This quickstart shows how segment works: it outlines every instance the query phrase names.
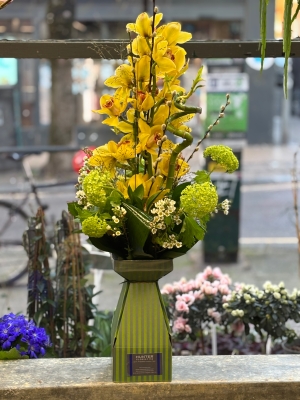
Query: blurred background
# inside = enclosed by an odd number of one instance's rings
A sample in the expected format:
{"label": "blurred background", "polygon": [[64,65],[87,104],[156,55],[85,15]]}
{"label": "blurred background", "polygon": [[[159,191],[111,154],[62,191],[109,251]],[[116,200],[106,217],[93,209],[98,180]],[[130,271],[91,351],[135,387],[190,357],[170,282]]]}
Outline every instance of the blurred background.
{"label": "blurred background", "polygon": [[[293,169],[297,179],[297,163],[293,157],[299,145],[300,111],[300,59],[294,58],[289,61],[289,91],[287,101],[282,93],[284,59],[265,59],[264,72],[260,72],[260,59],[219,59],[217,53],[215,59],[191,59],[189,71],[182,77],[182,85],[188,88],[200,66],[204,66],[205,87],[198,89],[191,101],[204,109],[202,115],[191,123],[196,142],[217,116],[219,108],[225,101],[225,93],[231,93],[231,103],[225,118],[211,136],[208,145],[216,142],[230,145],[240,159],[240,170],[235,175],[215,177],[220,197],[232,199],[232,211],[226,219],[215,218],[211,223],[204,243],[177,262],[173,280],[185,275],[190,279],[209,263],[220,266],[236,280],[259,284],[268,279],[277,283],[283,279],[290,288],[298,284],[298,239],[295,224],[295,197],[292,190]],[[103,83],[122,61],[118,60],[82,59],[66,60],[0,59],[0,200],[14,202],[19,205],[29,189],[21,162],[16,162],[18,149],[30,146],[34,152],[43,146],[69,146],[73,151],[43,152],[28,158],[35,182],[55,184],[62,181],[75,181],[74,158],[77,149],[87,146],[96,147],[116,138],[107,125],[102,125],[102,116],[91,111],[99,108],[99,98],[110,90]],[[134,21],[138,14],[144,11],[151,13],[152,0],[16,0],[0,12],[0,39],[21,39],[28,40],[51,39],[127,39],[125,24]],[[182,30],[192,32],[194,40],[259,40],[259,0],[165,0],[155,2],[164,16],[163,22],[180,21]],[[74,183],[57,187],[42,187],[39,192],[43,201],[50,208],[46,212],[52,220],[58,219],[67,202],[74,199]],[[282,38],[283,0],[277,0],[269,3],[267,39]],[[16,308],[20,302],[18,285],[26,289],[26,282],[20,281],[14,288],[0,290],[0,312],[8,307]],[[112,293],[119,291],[111,271],[106,271],[102,279],[103,291]],[[25,211],[33,215],[37,207],[30,197]],[[104,296],[101,308],[112,310],[114,303]],[[300,17],[293,24],[294,37],[299,35]],[[205,165],[200,155],[192,167],[198,168]]]}

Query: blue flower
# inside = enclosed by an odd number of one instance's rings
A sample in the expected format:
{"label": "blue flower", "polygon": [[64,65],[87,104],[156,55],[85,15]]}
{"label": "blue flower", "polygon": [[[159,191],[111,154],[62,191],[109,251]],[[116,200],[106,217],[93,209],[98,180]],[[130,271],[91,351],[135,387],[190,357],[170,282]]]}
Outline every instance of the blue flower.
{"label": "blue flower", "polygon": [[44,356],[46,352],[45,348],[51,346],[50,338],[46,333],[44,328],[36,327],[33,321],[27,321],[23,315],[16,315],[11,313],[0,318],[0,349],[5,350],[9,350],[14,347],[18,350],[21,355],[27,355],[31,358],[36,358]]}

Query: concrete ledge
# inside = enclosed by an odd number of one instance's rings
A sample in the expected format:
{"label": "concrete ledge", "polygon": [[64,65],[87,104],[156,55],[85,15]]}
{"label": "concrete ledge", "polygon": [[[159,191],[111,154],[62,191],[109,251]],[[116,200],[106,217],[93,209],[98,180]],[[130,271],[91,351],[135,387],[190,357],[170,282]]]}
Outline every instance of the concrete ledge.
{"label": "concrete ledge", "polygon": [[143,383],[115,384],[111,382],[112,370],[112,360],[108,358],[55,359],[0,361],[0,400],[60,400],[64,399],[81,400],[118,400],[122,399],[139,400],[178,399],[230,400],[300,400],[300,355],[276,355],[272,356],[214,356],[173,357],[173,383]]}

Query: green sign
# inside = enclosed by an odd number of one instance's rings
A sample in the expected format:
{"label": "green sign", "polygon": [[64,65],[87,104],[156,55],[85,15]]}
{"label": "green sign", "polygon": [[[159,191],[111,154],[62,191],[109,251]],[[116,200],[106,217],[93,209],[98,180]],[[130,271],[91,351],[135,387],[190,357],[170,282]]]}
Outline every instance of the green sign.
{"label": "green sign", "polygon": [[[231,132],[246,132],[248,125],[248,94],[243,92],[238,93],[234,93],[230,92],[230,105],[226,109],[225,113],[225,117],[221,119],[219,125],[215,127],[212,132],[220,132],[224,133]],[[207,93],[207,112],[206,127],[214,123],[218,116],[220,112],[220,107],[226,103],[225,93],[216,93]]]}

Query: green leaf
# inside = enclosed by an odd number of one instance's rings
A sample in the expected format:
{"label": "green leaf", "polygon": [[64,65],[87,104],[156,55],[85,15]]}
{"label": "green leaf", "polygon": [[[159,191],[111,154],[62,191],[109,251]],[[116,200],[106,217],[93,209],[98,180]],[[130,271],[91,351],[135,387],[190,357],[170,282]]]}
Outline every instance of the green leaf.
{"label": "green leaf", "polygon": [[142,184],[138,186],[133,193],[135,197],[136,197],[142,200],[144,196],[144,185]]}
{"label": "green leaf", "polygon": [[110,344],[106,346],[102,351],[100,355],[102,357],[111,357],[111,344]]}
{"label": "green leaf", "polygon": [[25,355],[21,355],[16,348],[13,348],[8,351],[0,351],[0,360],[9,360],[24,359],[28,359],[29,357]]}
{"label": "green leaf", "polygon": [[155,200],[161,193],[160,191],[153,194],[153,195],[149,197],[146,203],[146,208],[148,212],[150,208]]}
{"label": "green leaf", "polygon": [[105,208],[104,206],[104,211],[110,212],[112,206],[115,205],[120,205],[122,201],[123,196],[122,195],[119,191],[115,190],[113,190],[110,194],[106,201]]}
{"label": "green leaf", "polygon": [[70,202],[66,203],[68,204],[68,210],[69,212],[72,216],[77,217],[78,213],[77,208],[78,207],[77,202]]}
{"label": "green leaf", "polygon": [[172,195],[172,200],[176,201],[176,203],[178,203],[180,199],[181,194],[184,189],[191,184],[190,182],[186,182],[179,185],[173,190]]}
{"label": "green leaf", "polygon": [[126,243],[122,237],[121,236],[117,237],[107,236],[109,235],[104,235],[103,237],[99,238],[97,238],[89,237],[89,241],[97,248],[104,251],[114,254],[122,258],[126,258],[127,256],[127,252],[125,248],[126,247]]}
{"label": "green leaf", "polygon": [[186,247],[190,248],[194,245],[196,241],[203,240],[205,233],[205,228],[199,225],[193,218],[189,217],[185,217],[181,233],[181,238],[183,245],[188,246]]}
{"label": "green leaf", "polygon": [[194,174],[196,175],[194,179],[195,182],[199,184],[201,184],[207,182],[211,182],[210,175],[207,171],[198,171]]}
{"label": "green leaf", "polygon": [[174,259],[186,254],[186,253],[189,249],[188,247],[184,246],[180,247],[182,248],[174,248],[170,250],[162,251],[164,252],[159,253],[158,258],[161,259]]}
{"label": "green leaf", "polygon": [[126,203],[123,203],[123,207],[127,210],[127,219],[126,223],[128,230],[128,234],[131,247],[133,251],[133,255],[135,258],[139,257],[148,258],[152,258],[152,256],[148,254],[144,253],[143,249],[150,232],[150,223],[153,219],[147,214],[135,207]]}

